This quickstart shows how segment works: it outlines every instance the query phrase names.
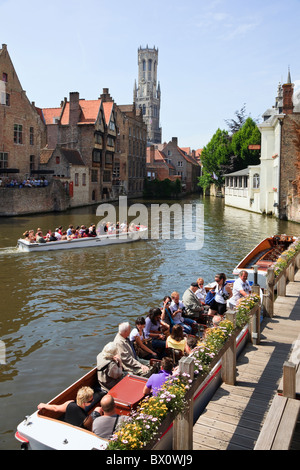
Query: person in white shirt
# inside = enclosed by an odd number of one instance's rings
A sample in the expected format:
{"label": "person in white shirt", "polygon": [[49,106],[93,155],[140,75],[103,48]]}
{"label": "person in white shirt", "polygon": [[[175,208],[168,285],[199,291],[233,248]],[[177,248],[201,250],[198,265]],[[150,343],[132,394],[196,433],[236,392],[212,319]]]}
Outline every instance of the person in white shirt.
{"label": "person in white shirt", "polygon": [[198,278],[197,281],[198,287],[199,287],[195,294],[203,305],[205,305],[206,291],[205,287],[204,286],[204,282],[203,278]]}
{"label": "person in white shirt", "polygon": [[230,301],[231,304],[236,305],[240,299],[241,299],[248,296],[251,292],[251,287],[247,279],[248,279],[248,272],[244,270],[241,270],[239,274],[239,278],[235,280],[234,284],[233,285],[233,296],[231,300]]}

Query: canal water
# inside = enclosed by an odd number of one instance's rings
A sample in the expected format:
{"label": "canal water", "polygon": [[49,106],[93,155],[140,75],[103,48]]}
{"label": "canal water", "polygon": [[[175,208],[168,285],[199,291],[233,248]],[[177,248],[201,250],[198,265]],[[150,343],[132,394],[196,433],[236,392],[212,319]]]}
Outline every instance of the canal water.
{"label": "canal water", "polygon": [[[34,411],[38,403],[48,401],[95,366],[96,357],[106,343],[113,340],[120,322],[129,320],[132,326],[139,315],[146,315],[150,307],[160,306],[164,296],[175,290],[182,294],[200,275],[207,282],[212,281],[216,272],[225,272],[230,279],[234,266],[262,239],[276,233],[285,233],[300,236],[300,225],[224,206],[224,200],[219,198],[201,198],[197,196],[179,202],[183,215],[185,207],[190,206],[194,218],[199,217],[199,208],[205,216],[201,222],[204,239],[202,249],[186,249],[191,240],[187,240],[188,234],[184,231],[182,239],[174,239],[172,225],[170,239],[164,239],[161,233],[159,238],[142,241],[137,243],[85,249],[38,253],[23,253],[16,250],[16,242],[25,230],[41,228],[45,232],[60,225],[64,226],[96,223],[100,220],[96,215],[96,207],[82,208],[62,213],[6,218],[0,218],[1,305],[0,316],[0,362],[0,449],[19,449],[21,445],[13,438],[17,424]],[[151,201],[147,201],[147,209],[151,212]]]}

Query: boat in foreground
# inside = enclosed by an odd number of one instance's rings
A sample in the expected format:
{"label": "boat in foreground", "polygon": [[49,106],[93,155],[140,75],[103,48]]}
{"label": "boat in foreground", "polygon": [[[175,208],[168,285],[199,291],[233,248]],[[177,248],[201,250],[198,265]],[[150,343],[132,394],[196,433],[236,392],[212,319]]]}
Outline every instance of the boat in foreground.
{"label": "boat in foreground", "polygon": [[258,278],[257,281],[261,288],[266,288],[266,277],[268,268],[274,265],[282,253],[287,250],[292,243],[296,240],[296,237],[290,236],[284,234],[268,237],[260,242],[235,268],[233,272],[234,275],[239,275],[240,271],[244,270],[248,272],[248,280],[254,282],[254,266],[257,266],[257,274]]}
{"label": "boat in foreground", "polygon": [[19,239],[17,247],[20,251],[29,252],[51,251],[56,250],[69,249],[93,247],[99,247],[108,245],[132,242],[147,238],[148,231],[147,227],[142,227],[135,231],[98,235],[95,237],[88,237],[65,240],[51,241],[44,243],[32,243],[25,239]]}
{"label": "boat in foreground", "polygon": [[[28,416],[17,426],[16,439],[21,442],[21,448],[31,450],[105,450],[108,444],[108,440],[100,438],[90,431],[63,422],[63,415],[59,415],[52,411],[43,409]],[[125,377],[113,388],[109,392],[114,398],[118,414],[129,415],[131,411],[135,409],[143,398],[143,388],[148,379],[130,374]],[[197,420],[221,383],[222,360],[220,359],[207,377],[199,386],[194,395],[194,423]],[[97,369],[94,368],[64,391],[48,403],[53,404],[61,404],[68,400],[75,400],[78,389],[83,386],[89,386],[96,391],[98,386],[97,375]],[[161,437],[154,450],[164,450],[171,449],[172,443],[173,426],[172,424]],[[236,346],[237,356],[241,352],[248,340],[248,324],[236,338]]]}

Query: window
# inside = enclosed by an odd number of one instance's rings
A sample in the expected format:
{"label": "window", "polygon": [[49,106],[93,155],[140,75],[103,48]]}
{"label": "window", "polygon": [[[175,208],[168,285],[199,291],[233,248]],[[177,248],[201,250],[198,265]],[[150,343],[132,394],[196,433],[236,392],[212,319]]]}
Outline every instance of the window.
{"label": "window", "polygon": [[75,173],[75,186],[78,186],[79,184],[79,174],[77,173]]}
{"label": "window", "polygon": [[110,130],[115,131],[115,125],[114,121],[111,120],[109,124],[109,126]]}
{"label": "window", "polygon": [[149,59],[148,64],[148,70],[151,71],[152,69],[152,61],[153,60]]}
{"label": "window", "polygon": [[56,164],[60,164],[60,157],[58,156],[56,156]]}
{"label": "window", "polygon": [[3,169],[8,167],[8,153],[4,152],[0,152],[0,169]]}
{"label": "window", "polygon": [[108,164],[112,164],[112,154],[108,153],[105,155],[105,163]]}
{"label": "window", "polygon": [[8,77],[7,73],[3,72],[2,77],[2,81],[6,83],[8,82]]}
{"label": "window", "polygon": [[111,147],[114,147],[114,139],[111,137],[107,137],[107,145]]}
{"label": "window", "polygon": [[106,170],[103,173],[103,182],[105,183],[109,183],[111,180],[111,172]]}
{"label": "window", "polygon": [[260,175],[256,173],[256,174],[253,175],[253,189],[259,189],[260,185]]}
{"label": "window", "polygon": [[34,128],[32,127],[30,127],[30,145],[34,145]]}
{"label": "window", "polygon": [[101,134],[97,133],[95,135],[95,143],[98,144],[102,145],[102,138]]}
{"label": "window", "polygon": [[14,143],[17,144],[22,144],[23,142],[22,136],[23,128],[22,130],[22,125],[15,124],[14,127]]}
{"label": "window", "polygon": [[98,182],[98,170],[91,170],[91,182],[93,183]]}
{"label": "window", "polygon": [[4,92],[0,92],[0,104],[6,106],[10,106],[10,94]]}
{"label": "window", "polygon": [[178,167],[182,167],[183,166],[183,162],[182,161],[178,161]]}
{"label": "window", "polygon": [[142,111],[143,115],[146,115],[146,106],[147,105],[143,104],[143,108]]}
{"label": "window", "polygon": [[94,150],[93,153],[93,162],[100,163],[101,161],[101,151],[97,150]]}
{"label": "window", "polygon": [[82,185],[85,186],[86,186],[86,173],[83,173],[82,176]]}

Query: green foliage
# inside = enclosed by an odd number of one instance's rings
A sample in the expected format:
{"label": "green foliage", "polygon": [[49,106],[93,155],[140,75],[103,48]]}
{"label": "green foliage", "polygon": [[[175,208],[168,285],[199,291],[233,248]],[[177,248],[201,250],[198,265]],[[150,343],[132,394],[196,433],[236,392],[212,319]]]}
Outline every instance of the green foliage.
{"label": "green foliage", "polygon": [[[229,162],[230,155],[232,154],[230,138],[228,132],[224,130],[218,129],[214,135],[209,143],[204,147],[201,155],[201,159],[203,166],[203,176],[199,178],[199,184],[203,189],[207,188],[213,181],[217,186],[221,186],[223,182],[222,174],[223,172],[221,167],[225,165]],[[218,178],[214,180],[214,174]]]}
{"label": "green foliage", "polygon": [[258,165],[260,162],[260,150],[249,150],[249,145],[256,145],[261,143],[261,135],[259,130],[256,124],[251,117],[248,117],[241,129],[235,133],[232,137],[232,150],[236,158],[234,167],[234,171],[245,168],[249,165]]}
{"label": "green foliage", "polygon": [[164,179],[163,181],[156,179],[150,181],[147,179],[145,179],[144,189],[143,196],[146,198],[157,198],[166,199],[176,197],[178,197],[182,190],[181,181],[177,178],[175,182],[168,179]]}

